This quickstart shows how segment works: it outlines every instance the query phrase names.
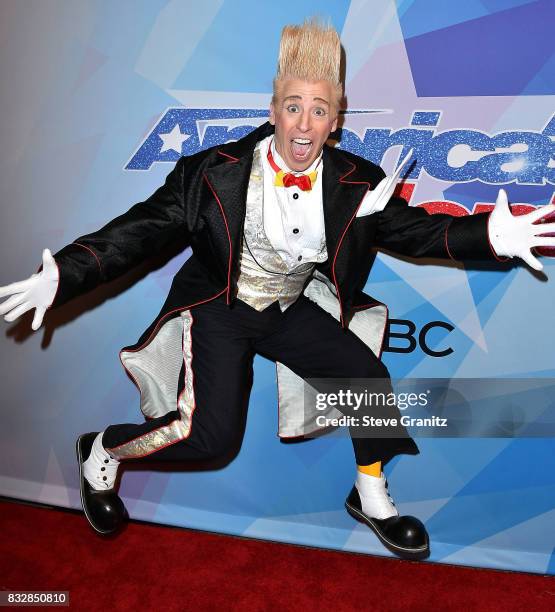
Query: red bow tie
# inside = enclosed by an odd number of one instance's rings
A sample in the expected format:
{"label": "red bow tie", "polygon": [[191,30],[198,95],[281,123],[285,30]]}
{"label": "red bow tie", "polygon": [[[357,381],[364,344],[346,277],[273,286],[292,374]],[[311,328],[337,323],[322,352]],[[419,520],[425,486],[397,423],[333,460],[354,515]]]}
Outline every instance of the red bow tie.
{"label": "red bow tie", "polygon": [[271,152],[271,144],[268,148],[267,158],[270,165],[276,174],[274,182],[274,186],[280,186],[287,187],[296,186],[303,191],[310,191],[317,177],[317,172],[314,171],[307,175],[302,174],[300,175],[295,175],[291,173],[286,173],[282,170],[279,167],[276,163]]}
{"label": "red bow tie", "polygon": [[300,190],[305,191],[310,191],[312,188],[311,178],[307,175],[294,175],[290,173],[285,173],[282,178],[283,186],[286,187],[297,186]]}

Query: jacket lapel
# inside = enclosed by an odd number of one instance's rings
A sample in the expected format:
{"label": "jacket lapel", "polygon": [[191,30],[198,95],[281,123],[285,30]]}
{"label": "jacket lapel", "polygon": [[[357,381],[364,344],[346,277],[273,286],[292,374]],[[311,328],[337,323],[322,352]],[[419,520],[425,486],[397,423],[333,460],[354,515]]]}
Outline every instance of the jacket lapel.
{"label": "jacket lapel", "polygon": [[323,204],[328,255],[328,262],[333,281],[337,288],[336,276],[342,278],[347,267],[349,249],[348,244],[349,230],[354,220],[358,209],[365,195],[370,187],[369,183],[357,177],[357,167],[339,150],[324,146],[323,191]]}
{"label": "jacket lapel", "polygon": [[252,155],[235,160],[230,160],[209,169],[205,173],[205,177],[220,207],[223,219],[231,244],[231,251],[233,256],[237,255],[240,243],[242,229],[246,208],[246,199],[252,163]]}
{"label": "jacket lapel", "polygon": [[231,291],[234,284],[233,271],[237,271],[238,261],[240,252],[241,238],[246,210],[246,200],[253,158],[253,154],[256,143],[272,133],[274,128],[269,123],[265,123],[241,140],[223,145],[218,148],[214,165],[205,171],[204,177],[221,211],[222,230],[219,235],[227,236],[228,240],[221,240],[216,246],[219,252],[218,254],[227,267],[228,284],[227,295],[228,304],[231,299]]}

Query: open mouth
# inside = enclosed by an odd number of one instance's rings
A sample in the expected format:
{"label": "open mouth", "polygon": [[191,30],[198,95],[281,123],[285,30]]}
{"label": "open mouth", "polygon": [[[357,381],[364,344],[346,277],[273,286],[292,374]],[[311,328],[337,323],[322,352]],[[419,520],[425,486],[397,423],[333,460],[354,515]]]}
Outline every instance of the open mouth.
{"label": "open mouth", "polygon": [[313,144],[310,139],[302,138],[295,138],[291,140],[291,151],[294,159],[300,162],[304,161],[308,158]]}

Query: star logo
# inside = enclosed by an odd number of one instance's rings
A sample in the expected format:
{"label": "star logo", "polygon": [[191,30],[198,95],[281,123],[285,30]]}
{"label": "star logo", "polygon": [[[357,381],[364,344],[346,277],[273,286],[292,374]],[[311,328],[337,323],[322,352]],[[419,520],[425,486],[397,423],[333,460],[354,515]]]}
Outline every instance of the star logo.
{"label": "star logo", "polygon": [[165,151],[172,150],[176,152],[181,155],[183,142],[190,138],[190,135],[181,133],[179,124],[176,124],[172,130],[168,133],[163,133],[157,134],[163,142],[162,148],[160,149],[160,153]]}

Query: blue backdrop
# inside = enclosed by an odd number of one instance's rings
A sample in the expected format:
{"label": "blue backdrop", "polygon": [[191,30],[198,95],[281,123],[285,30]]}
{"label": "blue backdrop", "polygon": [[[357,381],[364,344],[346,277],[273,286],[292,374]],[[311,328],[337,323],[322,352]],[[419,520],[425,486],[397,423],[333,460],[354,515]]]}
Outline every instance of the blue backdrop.
{"label": "blue backdrop", "polygon": [[[329,18],[341,34],[347,57],[346,93],[349,112],[340,145],[392,169],[404,148],[415,147],[418,161],[404,188],[410,204],[467,215],[491,205],[501,184],[512,202],[542,206],[553,200],[555,176],[554,146],[555,56],[552,40],[555,6],[548,0],[469,0],[463,3],[411,0],[335,0],[266,2],[251,0],[72,2],[4,0],[0,7],[2,54],[0,193],[3,210],[0,285],[21,279],[36,271],[44,246],[55,252],[78,236],[94,230],[156,190],[179,156],[241,135],[266,119],[281,27],[316,13]],[[174,273],[189,254],[183,251],[147,273],[145,268],[50,315],[45,328],[31,334],[29,320],[6,327],[1,339],[3,401],[0,437],[0,495],[80,508],[74,450],[77,433],[101,429],[113,422],[139,422],[138,393],[119,365],[118,349],[135,341],[161,307]],[[323,437],[304,444],[281,444],[278,439],[274,365],[258,357],[245,438],[240,455],[224,469],[198,473],[126,469],[120,491],[133,518],[224,532],[375,554],[388,554],[368,529],[354,522],[342,508],[356,472],[349,439]],[[421,455],[394,460],[387,468],[391,488],[401,511],[425,520],[432,538],[432,561],[554,573],[555,463],[552,439],[501,439],[420,439]],[[388,304],[393,319],[413,321],[417,332],[434,320],[454,328],[436,327],[426,336],[427,346],[437,351],[453,350],[441,358],[428,355],[421,343],[408,353],[386,351],[383,358],[394,377],[554,377],[553,283],[522,266],[465,269],[458,264],[416,264],[380,254],[365,290]],[[547,278],[553,273],[553,259],[543,259]]]}

